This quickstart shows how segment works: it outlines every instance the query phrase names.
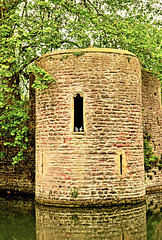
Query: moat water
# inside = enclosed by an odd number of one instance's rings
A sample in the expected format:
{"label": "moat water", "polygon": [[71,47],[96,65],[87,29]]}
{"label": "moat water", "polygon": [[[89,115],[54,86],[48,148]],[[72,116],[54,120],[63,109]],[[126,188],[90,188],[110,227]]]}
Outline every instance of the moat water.
{"label": "moat water", "polygon": [[0,198],[0,240],[60,240],[64,239],[75,240],[93,239],[119,240],[162,240],[162,193],[155,193],[157,194],[148,195],[147,198],[146,204],[142,204],[131,207],[122,207],[94,209],[79,209],[61,208],[49,207],[35,204],[31,201],[26,201]]}

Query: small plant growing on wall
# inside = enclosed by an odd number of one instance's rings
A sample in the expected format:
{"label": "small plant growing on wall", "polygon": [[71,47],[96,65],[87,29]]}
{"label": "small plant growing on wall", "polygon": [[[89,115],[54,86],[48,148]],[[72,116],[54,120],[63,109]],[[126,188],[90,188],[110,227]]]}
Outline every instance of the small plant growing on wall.
{"label": "small plant growing on wall", "polygon": [[145,133],[144,136],[144,160],[145,170],[148,171],[150,169],[152,169],[152,167],[157,166],[159,167],[159,163],[160,164],[158,156],[155,154],[154,154],[151,144],[150,145],[151,135],[149,133]]}
{"label": "small plant growing on wall", "polygon": [[71,189],[71,197],[73,198],[77,198],[78,194],[78,188],[73,187],[75,188]]}

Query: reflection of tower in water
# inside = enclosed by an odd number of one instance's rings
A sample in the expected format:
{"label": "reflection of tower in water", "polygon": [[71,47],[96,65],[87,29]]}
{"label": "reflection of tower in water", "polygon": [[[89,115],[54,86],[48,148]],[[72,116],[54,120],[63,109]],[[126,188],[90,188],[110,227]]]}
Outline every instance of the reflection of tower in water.
{"label": "reflection of tower in water", "polygon": [[80,209],[58,208],[53,208],[45,206],[37,205],[36,208],[36,224],[37,240],[46,240],[77,239],[98,239],[121,240],[146,240],[146,205],[138,206],[133,208],[125,209],[120,208],[108,209]]}

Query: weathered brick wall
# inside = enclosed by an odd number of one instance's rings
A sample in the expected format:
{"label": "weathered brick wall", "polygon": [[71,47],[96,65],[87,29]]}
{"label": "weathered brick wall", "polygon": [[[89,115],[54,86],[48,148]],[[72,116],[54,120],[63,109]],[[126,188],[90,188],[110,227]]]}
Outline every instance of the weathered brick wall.
{"label": "weathered brick wall", "polygon": [[29,137],[28,148],[24,154],[25,154],[25,159],[14,165],[12,163],[12,157],[14,157],[16,153],[17,154],[19,150],[18,148],[14,148],[8,147],[3,146],[3,139],[0,140],[1,147],[1,151],[5,152],[6,156],[5,157],[0,159],[0,191],[2,195],[2,193],[15,194],[30,194],[34,195],[35,189],[35,180],[34,182],[35,176],[35,146],[34,137],[35,131],[30,129],[29,133]]}
{"label": "weathered brick wall", "polygon": [[[49,204],[68,204],[72,205],[77,204],[99,204],[129,200],[143,199],[145,194],[144,177],[143,141],[142,118],[141,81],[141,71],[139,61],[133,54],[123,51],[104,49],[94,49],[82,50],[83,55],[77,56],[74,53],[78,50],[67,50],[51,53],[44,56],[40,59],[38,65],[48,71],[56,80],[56,85],[52,83],[47,90],[38,90],[36,94],[36,201],[43,202]],[[85,133],[73,132],[73,98],[75,94],[80,94],[84,100],[84,111]],[[122,175],[120,172],[120,156],[122,156],[123,163]]]}
{"label": "weathered brick wall", "polygon": [[[151,144],[154,152],[161,160],[162,154],[162,115],[161,94],[161,84],[160,80],[158,80],[156,75],[152,75],[152,73],[151,72],[147,72],[143,70],[142,73],[142,91],[143,119],[143,123],[144,133],[147,132],[151,135]],[[160,171],[158,167],[154,167],[153,169],[148,171],[145,175],[146,183],[146,188],[149,192],[152,189],[158,188],[162,187],[162,168]]]}
{"label": "weathered brick wall", "polygon": [[129,209],[116,209],[112,210],[108,209],[90,209],[92,210],[85,209],[53,208],[46,206],[40,205],[36,205],[36,226],[37,240],[69,239],[73,240],[78,239],[99,239],[97,240],[104,239],[114,240],[123,239],[130,239],[143,240],[147,239],[146,234],[146,209],[145,205],[139,206]]}
{"label": "weathered brick wall", "polygon": [[157,193],[149,194],[147,195],[146,200],[147,210],[150,211],[156,212],[160,212],[162,208],[162,192],[155,192]]}

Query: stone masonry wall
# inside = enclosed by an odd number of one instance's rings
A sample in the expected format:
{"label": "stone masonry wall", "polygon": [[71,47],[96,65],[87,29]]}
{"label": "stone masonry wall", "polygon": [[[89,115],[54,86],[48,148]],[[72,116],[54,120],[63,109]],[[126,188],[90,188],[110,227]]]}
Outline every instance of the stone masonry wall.
{"label": "stone masonry wall", "polygon": [[[139,61],[134,55],[126,51],[121,51],[109,49],[94,49],[74,50],[66,50],[45,55],[39,60],[38,65],[50,73],[52,77],[56,79],[56,84],[50,84],[48,89],[44,90],[38,90],[36,94],[36,201],[49,204],[70,205],[79,205],[102,204],[110,202],[130,201],[143,199],[145,195],[144,176],[143,141],[142,118],[141,81],[141,71]],[[73,120],[74,96],[79,93],[83,98],[84,128],[84,132],[74,132]],[[122,174],[120,162],[122,157]]]}
{"label": "stone masonry wall", "polygon": [[[57,84],[49,87],[52,89],[52,94],[44,93],[37,93],[38,99],[43,99],[44,108],[48,110],[51,115],[47,116],[48,112],[42,109],[41,110],[45,117],[39,127],[44,128],[43,132],[45,140],[50,138],[50,144],[55,147],[58,151],[55,155],[59,156],[63,148],[63,153],[60,161],[63,168],[59,168],[59,163],[55,162],[56,169],[53,168],[51,162],[51,176],[54,169],[55,177],[51,181],[54,185],[54,190],[52,185],[48,188],[50,182],[46,182],[47,186],[44,189],[44,201],[49,193],[56,194],[62,189],[62,181],[67,184],[68,192],[68,199],[74,199],[70,197],[75,190],[79,197],[78,183],[77,179],[84,180],[91,188],[91,193],[90,197],[94,200],[94,196],[98,191],[98,197],[111,200],[114,195],[117,202],[122,197],[129,197],[125,193],[125,186],[123,187],[127,179],[129,166],[127,165],[129,152],[130,137],[124,138],[126,126],[121,126],[125,131],[119,131],[120,125],[116,126],[119,114],[122,123],[124,111],[130,110],[129,114],[126,112],[127,122],[129,126],[130,113],[134,111],[132,102],[129,110],[125,104],[121,105],[124,97],[128,96],[127,103],[133,94],[137,94],[130,88],[136,86],[136,84],[131,85],[130,76],[131,63],[135,58],[132,54],[125,52],[123,56],[123,63],[120,57],[123,52],[117,50],[109,49],[110,56],[107,63],[106,52],[94,53],[91,48],[91,54],[87,52],[87,62],[84,61],[85,54],[78,54],[78,50],[71,52],[64,51],[60,53],[56,53],[52,55],[48,54],[45,59],[41,60],[41,66],[49,70],[57,80]],[[28,149],[26,155],[26,160],[13,167],[11,158],[18,149],[10,149],[4,148],[8,156],[0,161],[0,171],[1,175],[0,184],[0,191],[10,192],[14,191],[30,193],[34,194],[35,144],[35,112],[34,114],[35,99],[30,99],[30,105],[31,107],[29,129],[30,127]],[[142,97],[143,129],[151,134],[151,141],[154,152],[161,158],[162,154],[162,128],[161,85],[156,76],[147,71],[142,70]],[[85,106],[85,134],[77,134],[72,131],[73,103],[73,96],[77,93],[83,94]],[[162,185],[162,171],[155,167],[145,173],[145,185],[147,191],[160,190]],[[40,176],[40,182],[44,180],[44,175],[48,173],[49,164],[48,153],[53,154],[52,150],[47,150],[51,148],[39,140],[38,148],[42,150],[37,151],[38,160],[43,156],[42,162],[37,163],[37,175],[44,169],[44,173]],[[65,125],[69,124],[70,131],[60,131],[59,125],[64,119],[64,113],[67,106],[69,108],[68,118],[64,120]],[[119,175],[119,156],[122,154],[123,160],[123,176]],[[59,127],[59,133],[54,132],[53,120],[58,122],[57,123],[56,132]],[[95,159],[99,159],[91,167],[91,172],[87,169]],[[47,118],[53,118],[49,121],[51,126],[45,127]],[[30,75],[30,86],[34,80],[34,76]],[[102,180],[104,186],[100,192],[99,186]],[[106,153],[105,148],[108,148],[109,157],[106,157]],[[89,198],[87,192],[89,188],[86,188],[86,194],[85,199]],[[35,96],[34,92],[30,92],[30,96]],[[125,95],[122,99],[120,97],[124,91]],[[55,111],[56,120],[54,120],[53,111]],[[115,165],[116,172],[111,173]],[[110,187],[113,178],[115,183]],[[90,128],[94,131],[90,136]],[[105,174],[110,176],[105,180]],[[55,198],[50,194],[49,199]],[[67,163],[67,166],[64,165],[64,159]],[[106,165],[110,160],[111,164],[107,166]],[[71,101],[70,106],[66,101]],[[79,174],[74,177],[74,172]],[[62,116],[58,116],[62,110]],[[111,138],[111,140],[107,140],[107,136]],[[91,175],[87,177],[87,171]],[[45,94],[50,95],[47,99]],[[97,166],[101,161],[100,168]],[[76,180],[71,182],[72,177]],[[0,143],[2,149],[2,138]],[[42,163],[45,164],[41,170]],[[88,180],[85,181],[85,174]],[[132,69],[132,73],[137,71]],[[31,87],[29,91],[34,91]],[[112,123],[107,123],[110,119]],[[98,136],[93,133],[98,132]],[[133,141],[137,137],[132,137]],[[36,195],[40,196],[39,191]],[[87,100],[90,95],[90,101]],[[100,160],[98,155],[102,156]],[[99,132],[102,127],[103,131]],[[119,68],[120,61],[122,63]],[[124,78],[127,74],[128,78]],[[56,64],[57,67],[52,67]],[[64,86],[67,89],[63,90]],[[64,93],[69,90],[69,93]],[[40,131],[37,131],[39,136]],[[118,176],[116,181],[116,175]]]}
{"label": "stone masonry wall", "polygon": [[35,151],[34,145],[35,147],[34,137],[34,133],[31,129],[29,132],[29,137],[28,148],[24,154],[25,154],[26,159],[21,161],[13,166],[12,162],[12,158],[19,152],[19,148],[14,148],[3,146],[3,141],[5,141],[4,139],[0,139],[1,151],[5,152],[6,156],[0,159],[0,189],[1,195],[3,192],[5,196],[6,193],[10,194],[14,193],[14,194],[18,193],[19,194],[32,194],[33,196],[35,189],[34,175],[35,165]]}
{"label": "stone masonry wall", "polygon": [[[143,70],[142,73],[142,91],[143,119],[143,123],[144,133],[147,132],[151,135],[151,143],[154,153],[160,158],[158,159],[162,159],[162,115],[161,94],[161,84],[160,80],[158,80],[156,75],[152,75],[152,73],[151,72],[147,72]],[[162,188],[162,168],[160,171],[158,167],[154,167],[154,168],[145,173],[146,186],[146,190],[149,191],[158,189]]]}

